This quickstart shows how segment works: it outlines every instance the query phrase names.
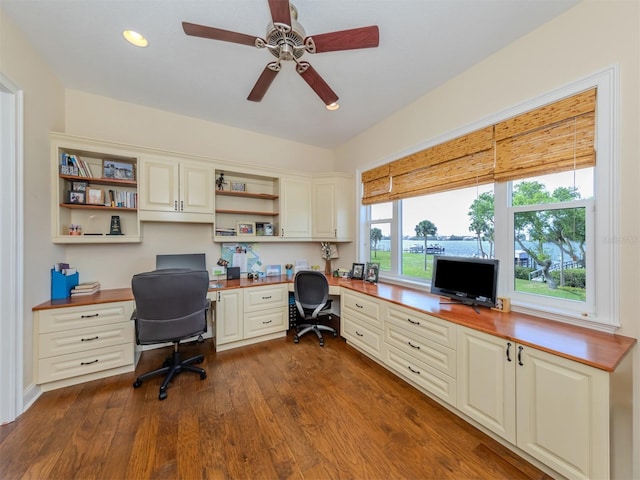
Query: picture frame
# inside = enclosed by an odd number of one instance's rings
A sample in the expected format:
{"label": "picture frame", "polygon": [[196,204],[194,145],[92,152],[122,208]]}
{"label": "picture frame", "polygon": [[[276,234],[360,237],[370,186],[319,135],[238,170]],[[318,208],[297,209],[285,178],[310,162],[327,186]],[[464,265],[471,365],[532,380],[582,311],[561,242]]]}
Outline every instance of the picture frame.
{"label": "picture frame", "polygon": [[88,204],[97,205],[104,205],[104,193],[103,189],[93,188],[89,187],[86,192],[86,200]]}
{"label": "picture frame", "polygon": [[80,192],[85,192],[88,186],[88,182],[80,181],[72,181],[71,184],[71,191]]}
{"label": "picture frame", "polygon": [[350,276],[352,279],[356,279],[363,280],[364,278],[365,264],[363,263],[353,263],[352,266],[351,273],[350,271]]}
{"label": "picture frame", "polygon": [[256,228],[255,222],[237,222],[236,235],[238,236],[255,236]]}
{"label": "picture frame", "polygon": [[259,236],[273,236],[274,234],[274,226],[272,223],[262,222],[256,222],[256,235]]}
{"label": "picture frame", "polygon": [[231,181],[230,186],[231,191],[244,192],[246,191],[246,185],[245,183],[237,182],[232,182]]}
{"label": "picture frame", "polygon": [[367,262],[365,270],[365,281],[373,283],[377,283],[379,274],[380,263],[374,262]]}
{"label": "picture frame", "polygon": [[72,204],[85,204],[86,200],[86,192],[82,191],[69,191],[68,194],[67,203]]}
{"label": "picture frame", "polygon": [[131,163],[121,162],[109,159],[103,159],[103,178],[110,179],[135,181],[134,165]]}

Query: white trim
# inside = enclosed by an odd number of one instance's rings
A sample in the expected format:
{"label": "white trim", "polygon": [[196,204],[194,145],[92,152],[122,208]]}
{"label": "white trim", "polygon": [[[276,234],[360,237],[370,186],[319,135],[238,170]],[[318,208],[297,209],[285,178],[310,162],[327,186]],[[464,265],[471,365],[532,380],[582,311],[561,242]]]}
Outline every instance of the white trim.
{"label": "white trim", "polygon": [[3,75],[0,75],[0,155],[3,159],[3,169],[0,178],[0,252],[0,272],[0,329],[2,333],[0,340],[0,415],[0,424],[13,421],[23,410],[23,327],[24,321],[23,302],[23,200],[20,187],[23,183],[23,92]]}

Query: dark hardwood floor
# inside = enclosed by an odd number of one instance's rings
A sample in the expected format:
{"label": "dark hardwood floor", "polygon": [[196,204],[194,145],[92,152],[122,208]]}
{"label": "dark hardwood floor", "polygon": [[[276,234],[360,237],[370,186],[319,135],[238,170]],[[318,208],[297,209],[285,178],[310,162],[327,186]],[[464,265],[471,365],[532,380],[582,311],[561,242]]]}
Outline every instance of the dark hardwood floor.
{"label": "dark hardwood floor", "polygon": [[[208,378],[201,381],[197,374],[181,373],[169,387],[167,400],[158,401],[159,377],[145,382],[141,388],[133,390],[134,372],[44,393],[27,412],[10,424],[0,427],[0,479],[275,479],[292,478],[315,479],[548,479],[548,476],[352,348],[340,338],[326,337],[325,348],[319,347],[315,336],[306,336],[295,346],[291,332],[287,338],[215,354],[212,341],[182,346],[185,354],[204,352]],[[144,352],[136,372],[142,373],[158,366],[171,349]]]}

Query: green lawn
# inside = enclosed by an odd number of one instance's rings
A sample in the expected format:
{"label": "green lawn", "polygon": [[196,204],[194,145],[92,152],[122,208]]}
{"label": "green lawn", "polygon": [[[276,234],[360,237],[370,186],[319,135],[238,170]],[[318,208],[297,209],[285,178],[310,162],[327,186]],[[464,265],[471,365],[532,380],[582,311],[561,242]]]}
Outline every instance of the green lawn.
{"label": "green lawn", "polygon": [[[516,279],[516,290],[521,292],[579,301],[586,301],[586,293],[585,289],[569,287],[560,287],[554,290],[548,288],[546,283]],[[427,270],[424,269],[424,254],[403,252],[402,256],[403,262],[403,275],[406,276],[430,280],[432,275],[433,255],[427,254]],[[372,252],[370,261],[380,263],[380,270],[385,271],[390,271],[390,251],[379,251],[377,252]]]}

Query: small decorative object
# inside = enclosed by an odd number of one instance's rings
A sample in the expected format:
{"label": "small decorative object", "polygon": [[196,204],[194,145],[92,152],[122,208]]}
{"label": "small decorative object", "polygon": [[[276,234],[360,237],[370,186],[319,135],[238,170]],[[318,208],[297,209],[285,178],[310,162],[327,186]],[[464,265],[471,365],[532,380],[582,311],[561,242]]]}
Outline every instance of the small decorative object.
{"label": "small decorative object", "polygon": [[224,190],[224,186],[226,183],[225,179],[224,178],[224,174],[222,171],[219,176],[216,180],[216,186],[218,190]]}
{"label": "small decorative object", "polygon": [[290,279],[291,279],[293,275],[293,271],[294,265],[289,263],[284,265],[285,269],[287,278]]}
{"label": "small decorative object", "polygon": [[253,222],[238,222],[237,225],[236,231],[238,236],[255,236],[255,223]]}
{"label": "small decorative object", "polygon": [[74,236],[78,236],[82,235],[82,225],[72,224],[69,227],[69,235]]}
{"label": "small decorative object", "polygon": [[[332,272],[331,263],[331,258],[337,258],[337,249],[334,250],[334,247],[328,242],[321,242],[321,257],[325,260],[325,264],[324,273],[330,276]],[[333,256],[335,252],[336,257]]]}
{"label": "small decorative object", "polygon": [[511,311],[510,299],[506,297],[497,297],[495,307],[492,307],[493,310],[499,311],[505,313],[507,313]]}
{"label": "small decorative object", "polygon": [[121,228],[121,226],[120,217],[115,215],[111,217],[110,227],[110,231],[109,235],[123,235]]}
{"label": "small decorative object", "polygon": [[101,189],[93,188],[89,187],[87,190],[87,203],[97,205],[104,205],[104,191]]}
{"label": "small decorative object", "polygon": [[71,182],[71,189],[72,191],[81,192],[85,192],[87,188],[88,184],[87,182],[78,181],[75,181]]}
{"label": "small decorative object", "polygon": [[218,262],[217,260],[217,264],[218,266],[227,267],[229,263],[228,261],[222,258],[219,258]]}
{"label": "small decorative object", "polygon": [[84,204],[86,199],[86,192],[82,191],[69,191],[68,194],[68,203],[73,204]]}
{"label": "small decorative object", "polygon": [[350,278],[362,280],[364,278],[364,274],[365,264],[361,263],[354,263],[353,262],[352,267],[350,274]]}
{"label": "small decorative object", "polygon": [[365,280],[372,283],[377,283],[378,281],[379,269],[380,264],[376,263],[368,262],[366,265],[366,271]]}
{"label": "small decorative object", "polygon": [[279,265],[267,265],[266,268],[266,276],[281,276],[281,266]]}
{"label": "small decorative object", "polygon": [[235,182],[231,182],[230,186],[232,191],[245,192],[246,190],[246,185],[245,183]]}
{"label": "small decorative object", "polygon": [[104,159],[103,162],[103,178],[111,179],[124,180],[128,180],[132,181],[135,180],[134,167],[131,163],[120,162],[108,159]]}

